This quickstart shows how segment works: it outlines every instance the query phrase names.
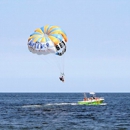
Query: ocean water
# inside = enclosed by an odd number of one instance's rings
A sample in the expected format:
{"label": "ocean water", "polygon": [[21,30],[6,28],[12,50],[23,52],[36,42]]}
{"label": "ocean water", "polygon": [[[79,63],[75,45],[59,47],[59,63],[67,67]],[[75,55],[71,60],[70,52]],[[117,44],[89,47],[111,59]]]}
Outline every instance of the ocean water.
{"label": "ocean water", "polygon": [[0,130],[130,130],[130,93],[97,93],[97,96],[106,98],[105,99],[105,103],[101,105],[97,106],[78,105],[77,102],[83,99],[83,93],[0,93]]}

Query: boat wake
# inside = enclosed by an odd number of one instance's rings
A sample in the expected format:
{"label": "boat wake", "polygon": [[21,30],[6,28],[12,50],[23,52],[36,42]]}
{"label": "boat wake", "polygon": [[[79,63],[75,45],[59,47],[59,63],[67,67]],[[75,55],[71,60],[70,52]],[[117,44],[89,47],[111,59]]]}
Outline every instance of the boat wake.
{"label": "boat wake", "polygon": [[21,107],[25,108],[31,108],[42,107],[42,105],[25,105]]}
{"label": "boat wake", "polygon": [[35,108],[47,106],[57,106],[70,105],[79,105],[76,103],[46,103],[48,104],[40,105],[23,105],[22,108]]}
{"label": "boat wake", "polygon": [[107,103],[102,103],[99,105],[107,105]]}
{"label": "boat wake", "polygon": [[[21,107],[26,108],[37,108],[47,106],[59,106],[70,105],[74,106],[75,105],[80,105],[77,103],[47,103],[49,104],[39,105],[25,105]],[[108,104],[106,103],[100,103],[102,104],[98,104],[104,106]],[[91,105],[92,105],[92,104],[91,103]],[[89,104],[89,106],[90,106],[90,105]]]}
{"label": "boat wake", "polygon": [[53,106],[57,105],[61,106],[64,105],[79,105],[76,103],[48,103],[50,104],[45,104],[45,106],[52,106],[53,104]]}

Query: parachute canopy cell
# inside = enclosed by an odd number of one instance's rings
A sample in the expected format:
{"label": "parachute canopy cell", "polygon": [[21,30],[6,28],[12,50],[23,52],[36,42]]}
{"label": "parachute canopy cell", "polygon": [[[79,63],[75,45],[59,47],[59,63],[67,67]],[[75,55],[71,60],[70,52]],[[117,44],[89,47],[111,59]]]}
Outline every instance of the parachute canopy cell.
{"label": "parachute canopy cell", "polygon": [[53,53],[60,56],[64,54],[66,52],[66,48],[67,36],[65,32],[59,27],[57,26],[53,26],[47,25],[40,28],[37,28],[30,36],[28,39],[28,49],[33,53],[46,55],[47,54]]}

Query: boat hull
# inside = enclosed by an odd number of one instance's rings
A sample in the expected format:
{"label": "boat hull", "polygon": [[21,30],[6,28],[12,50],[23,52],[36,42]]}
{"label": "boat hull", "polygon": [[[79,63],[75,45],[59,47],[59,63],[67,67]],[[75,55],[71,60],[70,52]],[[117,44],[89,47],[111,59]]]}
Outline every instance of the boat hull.
{"label": "boat hull", "polygon": [[78,101],[78,104],[81,105],[101,105],[99,104],[103,103],[104,99],[100,99],[98,100],[94,100],[82,101]]}

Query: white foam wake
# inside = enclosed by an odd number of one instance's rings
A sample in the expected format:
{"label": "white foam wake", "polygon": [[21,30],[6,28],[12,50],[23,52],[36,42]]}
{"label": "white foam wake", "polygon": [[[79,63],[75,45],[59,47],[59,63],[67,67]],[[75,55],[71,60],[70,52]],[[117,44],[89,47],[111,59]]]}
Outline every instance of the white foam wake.
{"label": "white foam wake", "polygon": [[57,105],[77,105],[77,103],[48,103],[50,104],[46,104],[46,106]]}
{"label": "white foam wake", "polygon": [[99,105],[107,105],[107,103],[102,103]]}
{"label": "white foam wake", "polygon": [[21,107],[26,108],[32,107],[30,108],[35,107],[41,107],[43,105],[25,105]]}

